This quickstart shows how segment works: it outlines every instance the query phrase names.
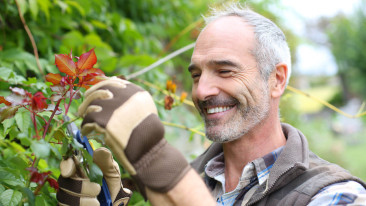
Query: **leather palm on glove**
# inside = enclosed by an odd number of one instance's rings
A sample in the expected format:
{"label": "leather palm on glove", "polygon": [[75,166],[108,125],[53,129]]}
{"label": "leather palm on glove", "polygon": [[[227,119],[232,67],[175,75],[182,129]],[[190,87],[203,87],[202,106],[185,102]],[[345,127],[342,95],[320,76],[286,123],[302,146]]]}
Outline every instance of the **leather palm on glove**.
{"label": "leather palm on glove", "polygon": [[168,144],[164,137],[164,128],[157,114],[157,110],[152,98],[149,93],[138,86],[127,81],[115,78],[111,78],[95,85],[86,91],[84,101],[79,108],[79,115],[84,118],[82,125],[82,134],[86,135],[95,130],[103,134],[105,143],[107,145],[118,160],[137,182],[142,192],[144,191],[144,186],[158,192],[164,193],[170,190],[180,181],[190,168],[190,166],[180,152]]}
{"label": "leather palm on glove", "polygon": [[[63,206],[66,205],[95,206],[99,205],[97,198],[97,196],[101,190],[101,188],[99,184],[91,182],[81,170],[78,161],[74,156],[66,160],[62,160],[60,167],[61,174],[58,180],[60,188],[57,194],[57,198],[59,205]],[[114,206],[123,205],[127,205],[132,193],[131,191],[123,187],[121,180],[119,167],[117,163],[113,160],[111,152],[105,148],[100,148],[94,151],[93,160],[100,168],[106,181],[111,197]]]}

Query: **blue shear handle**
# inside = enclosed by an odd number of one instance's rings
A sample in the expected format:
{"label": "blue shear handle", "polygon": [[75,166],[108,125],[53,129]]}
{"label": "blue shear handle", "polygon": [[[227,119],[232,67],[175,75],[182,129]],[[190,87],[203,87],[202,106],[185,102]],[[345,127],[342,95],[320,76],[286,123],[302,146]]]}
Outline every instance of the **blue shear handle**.
{"label": "blue shear handle", "polygon": [[[101,206],[113,206],[109,190],[106,182],[104,178],[102,180],[102,186],[101,191],[97,198],[100,203]],[[78,129],[77,133],[76,138],[79,143],[81,143],[90,155],[93,156],[93,150],[86,136],[82,137],[80,132]]]}

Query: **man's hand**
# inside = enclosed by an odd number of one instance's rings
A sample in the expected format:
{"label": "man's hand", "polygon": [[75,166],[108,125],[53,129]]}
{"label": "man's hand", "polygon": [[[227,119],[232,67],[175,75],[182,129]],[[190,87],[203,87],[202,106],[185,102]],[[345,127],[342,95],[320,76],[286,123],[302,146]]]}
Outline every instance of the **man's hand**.
{"label": "man's hand", "polygon": [[115,78],[111,78],[95,85],[86,91],[84,101],[79,108],[79,115],[84,118],[82,125],[82,134],[86,135],[95,130],[105,135],[104,139],[106,144],[126,170],[134,177],[143,193],[145,186],[157,192],[164,193],[172,189],[184,176],[189,171],[190,166],[180,152],[168,144],[164,138],[164,128],[157,114],[157,110],[153,100],[149,93],[141,88],[127,81]]}
{"label": "man's hand", "polygon": [[[101,188],[99,184],[91,182],[86,176],[81,169],[78,160],[74,157],[62,161],[60,165],[61,174],[58,180],[60,188],[57,194],[57,198],[59,205],[63,206],[66,205],[95,206],[99,205],[99,201],[97,200],[97,196],[101,190]],[[132,194],[130,190],[123,188],[120,175],[120,171],[117,163],[113,160],[111,152],[105,148],[100,148],[94,151],[93,160],[100,168],[107,183],[110,193],[113,205],[119,205],[123,202],[126,206]]]}

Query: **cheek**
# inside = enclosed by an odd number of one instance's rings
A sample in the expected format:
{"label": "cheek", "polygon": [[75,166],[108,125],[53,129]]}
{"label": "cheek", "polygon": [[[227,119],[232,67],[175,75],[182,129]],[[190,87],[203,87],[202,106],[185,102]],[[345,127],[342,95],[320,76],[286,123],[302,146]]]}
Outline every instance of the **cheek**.
{"label": "cheek", "polygon": [[235,84],[232,84],[230,91],[228,91],[229,94],[235,98],[244,105],[249,106],[253,106],[257,104],[257,103],[261,97],[261,93],[259,92],[258,83],[254,82],[254,81],[250,84],[246,83],[248,82],[238,81],[239,80],[235,81]]}

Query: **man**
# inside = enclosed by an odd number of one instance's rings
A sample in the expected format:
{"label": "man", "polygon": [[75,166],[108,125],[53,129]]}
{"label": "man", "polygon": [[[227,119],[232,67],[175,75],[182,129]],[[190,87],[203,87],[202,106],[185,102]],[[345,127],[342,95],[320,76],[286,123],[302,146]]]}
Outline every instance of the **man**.
{"label": "man", "polygon": [[192,167],[203,177],[207,187],[211,190],[211,197],[199,177],[176,150],[167,144],[163,137],[163,129],[156,113],[156,109],[149,95],[140,88],[126,81],[118,80],[108,80],[93,87],[88,91],[79,112],[84,118],[82,129],[84,134],[96,130],[106,135],[105,142],[119,161],[138,183],[144,194],[156,205],[214,205],[213,196],[217,205],[330,205],[343,204],[366,205],[366,184],[338,166],[324,161],[309,151],[306,139],[301,132],[287,124],[281,124],[279,116],[279,102],[290,76],[291,67],[289,50],[283,33],[277,26],[267,19],[252,11],[231,3],[222,11],[214,12],[213,16],[207,19],[208,23],[198,37],[189,68],[193,80],[192,97],[196,107],[205,121],[206,136],[214,142],[209,149],[192,163]]}

